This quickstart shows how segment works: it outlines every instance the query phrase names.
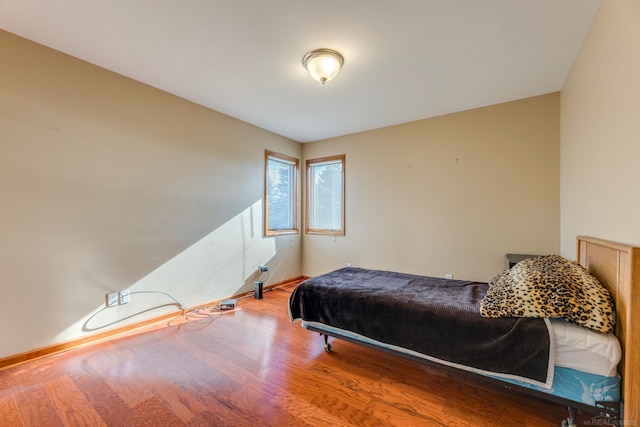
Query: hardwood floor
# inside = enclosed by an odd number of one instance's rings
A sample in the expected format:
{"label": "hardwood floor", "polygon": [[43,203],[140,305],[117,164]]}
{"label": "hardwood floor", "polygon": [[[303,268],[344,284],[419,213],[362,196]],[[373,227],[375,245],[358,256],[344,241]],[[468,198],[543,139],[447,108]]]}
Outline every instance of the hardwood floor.
{"label": "hardwood floor", "polygon": [[322,338],[288,320],[287,301],[291,289],[278,289],[265,293],[263,300],[244,299],[237,310],[213,317],[191,316],[187,319],[174,319],[169,326],[73,350],[0,371],[0,426],[350,426],[506,426],[511,427],[558,426],[567,409],[529,398],[514,396],[507,391],[489,388],[481,383],[453,377],[450,373],[342,341],[334,341],[332,354],[324,353]]}

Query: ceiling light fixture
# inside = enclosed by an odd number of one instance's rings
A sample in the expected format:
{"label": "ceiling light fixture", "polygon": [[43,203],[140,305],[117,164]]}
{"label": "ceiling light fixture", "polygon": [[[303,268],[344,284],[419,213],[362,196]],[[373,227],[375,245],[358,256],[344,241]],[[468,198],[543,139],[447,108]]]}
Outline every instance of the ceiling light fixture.
{"label": "ceiling light fixture", "polygon": [[323,49],[316,49],[306,53],[302,60],[303,65],[308,71],[312,78],[324,84],[334,78],[344,63],[344,58],[340,53],[334,50],[322,48]]}

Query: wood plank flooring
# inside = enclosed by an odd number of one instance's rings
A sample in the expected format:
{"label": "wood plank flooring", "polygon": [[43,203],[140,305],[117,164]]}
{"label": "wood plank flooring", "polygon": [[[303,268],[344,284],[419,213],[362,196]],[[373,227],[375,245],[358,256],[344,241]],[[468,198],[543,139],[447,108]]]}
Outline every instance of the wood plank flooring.
{"label": "wood plank flooring", "polygon": [[168,326],[65,352],[0,371],[0,426],[359,426],[506,426],[510,427],[557,426],[566,415],[566,409],[536,399],[514,396],[509,392],[381,352],[339,340],[333,341],[333,353],[325,354],[322,338],[288,319],[287,302],[291,289],[281,288],[265,294],[262,300],[244,299],[237,310],[220,315],[191,317],[171,321]]}

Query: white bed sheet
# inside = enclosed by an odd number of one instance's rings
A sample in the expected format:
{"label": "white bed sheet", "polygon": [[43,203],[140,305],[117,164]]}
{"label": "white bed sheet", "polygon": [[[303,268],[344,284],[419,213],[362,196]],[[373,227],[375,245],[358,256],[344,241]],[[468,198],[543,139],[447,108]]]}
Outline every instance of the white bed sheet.
{"label": "white bed sheet", "polygon": [[551,326],[553,330],[556,351],[554,365],[569,368],[601,376],[615,376],[617,367],[621,357],[621,346],[613,333],[605,334],[596,333],[588,329],[560,319],[551,319]]}

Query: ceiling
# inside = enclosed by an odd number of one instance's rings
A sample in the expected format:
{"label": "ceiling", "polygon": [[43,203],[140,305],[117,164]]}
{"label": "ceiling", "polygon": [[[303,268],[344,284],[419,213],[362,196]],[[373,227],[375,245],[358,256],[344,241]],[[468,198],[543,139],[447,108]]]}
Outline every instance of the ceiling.
{"label": "ceiling", "polygon": [[[309,142],[557,91],[561,88],[597,10],[601,0],[292,0],[0,0],[0,28],[299,142]],[[344,67],[333,81],[323,85],[312,79],[300,63],[304,53],[315,48],[333,48],[345,55]]]}

